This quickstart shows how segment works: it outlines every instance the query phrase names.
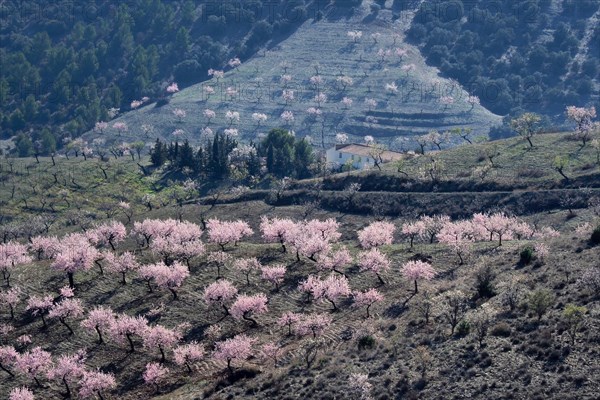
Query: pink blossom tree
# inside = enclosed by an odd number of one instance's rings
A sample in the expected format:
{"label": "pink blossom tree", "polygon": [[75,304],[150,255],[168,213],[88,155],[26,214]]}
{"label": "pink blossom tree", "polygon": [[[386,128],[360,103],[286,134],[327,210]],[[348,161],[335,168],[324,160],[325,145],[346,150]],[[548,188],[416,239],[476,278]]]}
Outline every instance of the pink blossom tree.
{"label": "pink blossom tree", "polygon": [[418,293],[418,286],[417,282],[420,280],[425,280],[429,281],[435,277],[436,273],[435,269],[428,263],[418,260],[414,261],[409,261],[402,266],[401,271],[404,278],[410,280],[414,281],[415,294]]}
{"label": "pink blossom tree", "polygon": [[217,275],[216,279],[221,279],[221,269],[228,265],[232,259],[231,255],[222,251],[216,251],[218,252],[213,252],[208,255],[207,260],[209,263],[213,263],[217,268]]}
{"label": "pink blossom tree", "polygon": [[88,331],[92,332],[96,332],[98,336],[98,343],[100,344],[104,343],[102,332],[106,332],[110,330],[112,325],[115,321],[116,316],[112,309],[102,306],[96,306],[95,308],[89,311],[88,315],[81,323],[81,327]]}
{"label": "pink blossom tree", "polygon": [[16,362],[19,356],[19,355],[13,346],[0,346],[0,369],[6,372],[12,377],[14,377],[14,375],[9,368],[11,368]]}
{"label": "pink blossom tree", "polygon": [[234,299],[238,292],[237,288],[229,281],[225,280],[221,280],[208,285],[205,289],[203,295],[203,299],[209,306],[213,305],[217,305],[221,306],[224,310],[226,315],[231,315],[227,305]]}
{"label": "pink blossom tree", "polygon": [[70,298],[66,298],[53,305],[48,314],[48,318],[57,318],[69,331],[72,336],[75,333],[67,321],[70,319],[74,319],[83,316],[84,310],[81,300],[77,299]]}
{"label": "pink blossom tree", "polygon": [[104,259],[107,263],[107,268],[109,272],[114,273],[120,273],[122,277],[121,282],[124,286],[126,283],[126,273],[139,269],[139,264],[136,259],[133,253],[129,252],[125,252],[120,255],[110,252],[105,252]]}
{"label": "pink blossom tree", "polygon": [[323,334],[327,328],[331,325],[332,321],[331,317],[327,315],[323,314],[310,314],[305,316],[297,323],[296,332],[299,336],[312,335],[313,339]]}
{"label": "pink blossom tree", "polygon": [[97,395],[100,400],[104,400],[103,393],[116,388],[116,381],[114,375],[97,371],[84,371],[83,376],[79,383],[80,387],[79,396],[84,399],[91,399],[96,397]]}
{"label": "pink blossom tree", "polygon": [[275,290],[277,291],[279,290],[279,286],[284,280],[285,275],[286,271],[286,267],[282,265],[278,265],[270,267],[262,267],[261,272],[262,270],[262,279],[266,280],[275,286]]}
{"label": "pink blossom tree", "polygon": [[376,248],[372,248],[371,250],[359,253],[358,260],[358,264],[361,271],[367,271],[372,272],[375,274],[382,285],[386,282],[382,279],[381,274],[386,271],[390,269],[390,262],[386,255],[382,253]]}
{"label": "pink blossom tree", "polygon": [[402,224],[401,232],[403,236],[409,239],[410,249],[412,250],[415,238],[425,237],[427,232],[425,223],[421,220],[409,223]]}
{"label": "pink blossom tree", "polygon": [[14,287],[4,292],[0,292],[0,304],[8,306],[10,313],[10,319],[13,320],[14,318],[14,309],[21,299],[22,291],[19,287]]}
{"label": "pink blossom tree", "polygon": [[370,316],[370,307],[374,304],[383,301],[384,297],[377,289],[372,288],[364,292],[358,291],[353,293],[354,302],[352,306],[355,308],[366,307],[366,317],[369,318]]}
{"label": "pink blossom tree", "polygon": [[596,110],[593,106],[589,108],[582,107],[568,106],[566,109],[567,118],[575,123],[576,125],[575,135],[582,140],[582,148],[592,136],[594,129],[600,125],[591,121],[596,117]]}
{"label": "pink blossom tree", "polygon": [[266,294],[259,293],[254,295],[239,295],[231,307],[231,315],[236,319],[243,319],[251,322],[253,326],[257,326],[258,324],[256,320],[252,316],[266,313],[268,309],[267,305],[268,301]]}
{"label": "pink blossom tree", "polygon": [[44,257],[47,258],[54,258],[59,250],[59,240],[54,236],[36,236],[31,239],[29,247],[29,250],[37,254],[37,259],[40,260]]}
{"label": "pink blossom tree", "polygon": [[291,336],[292,334],[292,327],[299,322],[302,316],[301,314],[294,313],[290,311],[286,312],[278,319],[277,324],[282,327],[287,327],[288,329],[288,335]]}
{"label": "pink blossom tree", "polygon": [[165,351],[173,349],[182,338],[181,333],[177,330],[165,328],[165,326],[157,325],[152,327],[148,326],[142,331],[143,347],[148,349],[152,348],[159,349],[161,356],[161,363],[165,363]]}
{"label": "pink blossom tree", "polygon": [[9,400],[34,400],[34,395],[32,391],[25,387],[19,387],[12,389],[9,395]]}
{"label": "pink blossom tree", "polygon": [[322,282],[322,289],[319,297],[315,296],[316,299],[322,298],[330,302],[333,307],[333,311],[338,311],[336,303],[340,298],[350,295],[351,292],[348,279],[344,276],[332,274],[325,278]]}
{"label": "pink blossom tree", "polygon": [[265,363],[271,361],[276,365],[279,359],[284,353],[282,347],[274,343],[266,343],[261,346],[259,356],[260,360]]}
{"label": "pink blossom tree", "polygon": [[363,249],[369,249],[383,245],[391,244],[393,240],[393,235],[396,228],[393,223],[382,221],[377,221],[372,223],[358,232],[359,241]]}
{"label": "pink blossom tree", "polygon": [[260,230],[261,230],[263,239],[270,243],[280,242],[283,252],[286,253],[286,244],[289,240],[291,234],[296,231],[297,225],[295,222],[289,219],[282,219],[275,217],[271,219],[265,216],[261,217]]}
{"label": "pink blossom tree", "polygon": [[41,318],[43,323],[43,327],[46,328],[47,324],[45,318],[45,316],[54,305],[53,296],[49,295],[46,295],[42,297],[36,296],[31,296],[28,300],[28,304],[26,310],[30,312],[35,317],[39,315]]}
{"label": "pink blossom tree", "polygon": [[74,281],[73,277],[75,272],[82,271],[86,271],[92,268],[94,261],[100,257],[99,251],[92,246],[84,235],[78,234],[71,234],[62,239],[59,252],[50,266],[54,269],[66,272],[68,277],[70,286],[74,288]]}
{"label": "pink blossom tree", "polygon": [[257,340],[241,334],[231,338],[215,343],[215,349],[213,353],[213,358],[219,361],[223,361],[227,363],[227,367],[230,373],[233,374],[232,362],[237,362],[246,360],[253,354],[253,347]]}
{"label": "pink blossom tree", "polygon": [[425,226],[425,231],[429,238],[429,242],[433,243],[437,235],[444,226],[444,225],[450,221],[450,217],[446,215],[442,215],[426,216],[427,215],[420,217],[419,221],[421,221]]}
{"label": "pink blossom tree", "polygon": [[258,259],[254,258],[243,258],[237,259],[233,262],[233,268],[242,273],[246,278],[247,285],[250,285],[249,277],[252,272],[261,270],[263,268],[261,264]]}
{"label": "pink blossom tree", "polygon": [[39,387],[42,386],[38,378],[45,374],[52,366],[52,358],[50,353],[41,349],[40,347],[35,347],[29,351],[19,355],[18,356],[15,362],[15,366],[16,370],[34,380]]}
{"label": "pink blossom tree", "polygon": [[253,231],[247,223],[247,222],[239,220],[235,221],[222,221],[215,219],[209,219],[207,222],[207,227],[209,242],[216,243],[221,247],[222,252],[227,244],[232,243],[237,244],[238,241],[247,236],[252,235]]}
{"label": "pink blossom tree", "polygon": [[155,393],[158,393],[160,388],[159,385],[161,382],[165,380],[170,371],[167,367],[164,367],[158,363],[154,362],[146,364],[145,370],[142,376],[145,383],[149,385],[153,385],[155,389]]}
{"label": "pink blossom tree", "polygon": [[71,390],[70,385],[83,376],[85,369],[85,365],[84,363],[87,356],[86,352],[83,349],[73,354],[68,354],[59,356],[56,362],[47,372],[48,379],[53,380],[60,380],[64,384],[66,391],[65,397],[70,398],[71,396]]}
{"label": "pink blossom tree", "polygon": [[174,350],[174,360],[176,364],[180,366],[184,366],[188,369],[189,373],[193,373],[192,366],[195,364],[204,359],[205,353],[203,347],[196,342],[191,342],[191,343],[178,346]]}
{"label": "pink blossom tree", "polygon": [[189,269],[186,265],[176,262],[169,266],[163,263],[159,263],[155,264],[149,269],[158,287],[169,290],[172,293],[174,301],[178,299],[178,295],[177,290],[190,275]]}
{"label": "pink blossom tree", "polygon": [[138,316],[135,317],[124,314],[119,314],[113,322],[110,328],[110,334],[113,339],[119,343],[124,343],[126,339],[130,348],[130,352],[134,352],[135,350],[133,339],[134,336],[142,336],[147,327],[148,322],[144,317]]}
{"label": "pink blossom tree", "polygon": [[10,287],[10,278],[12,270],[18,265],[28,263],[32,261],[31,257],[28,253],[27,246],[21,244],[16,242],[0,243],[0,270],[2,273],[7,286]]}
{"label": "pink blossom tree", "polygon": [[463,221],[447,222],[437,235],[439,242],[447,245],[456,253],[459,258],[460,265],[464,264],[464,259],[466,255],[470,254],[472,248],[472,244],[476,239],[476,233],[474,230],[472,221],[463,220]]}
{"label": "pink blossom tree", "polygon": [[329,254],[324,254],[319,257],[317,264],[317,268],[321,270],[329,270],[337,273],[342,275],[346,274],[341,270],[353,262],[353,258],[347,248],[342,248],[338,250],[330,252]]}

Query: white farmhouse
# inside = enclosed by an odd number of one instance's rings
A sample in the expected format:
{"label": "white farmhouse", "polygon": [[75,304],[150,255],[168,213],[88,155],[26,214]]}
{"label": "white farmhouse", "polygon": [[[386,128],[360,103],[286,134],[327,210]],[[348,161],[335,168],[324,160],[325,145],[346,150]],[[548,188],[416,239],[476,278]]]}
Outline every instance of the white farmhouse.
{"label": "white farmhouse", "polygon": [[339,144],[327,150],[326,155],[327,165],[332,169],[339,169],[348,162],[356,169],[367,169],[375,166],[375,162],[374,157],[380,156],[379,157],[382,163],[398,160],[402,158],[404,154],[387,150],[383,151],[380,151],[371,146],[363,144]]}

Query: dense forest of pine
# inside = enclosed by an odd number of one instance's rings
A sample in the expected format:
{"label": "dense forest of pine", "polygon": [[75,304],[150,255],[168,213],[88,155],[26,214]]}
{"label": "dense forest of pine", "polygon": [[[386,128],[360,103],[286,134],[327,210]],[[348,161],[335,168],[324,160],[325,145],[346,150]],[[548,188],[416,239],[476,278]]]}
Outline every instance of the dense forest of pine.
{"label": "dense forest of pine", "polygon": [[598,104],[598,80],[600,76],[600,26],[590,18],[597,12],[600,4],[597,0],[568,0],[557,2],[546,0],[503,0],[490,2],[486,0],[426,0],[420,7],[409,31],[409,39],[420,46],[429,63],[440,68],[444,74],[459,81],[468,90],[481,98],[482,105],[499,115],[516,115],[528,110],[548,115],[561,115],[564,119],[564,109],[568,104],[587,105]]}
{"label": "dense forest of pine", "polygon": [[45,0],[8,0],[0,4],[0,123],[3,139],[15,136],[18,154],[24,156],[34,153],[48,154],[62,147],[65,138],[76,138],[100,120],[107,120],[110,108],[119,108],[121,112],[128,111],[132,100],[147,97],[154,100],[162,94],[168,83],[175,80],[183,87],[207,79],[208,68],[223,68],[230,57],[248,58],[269,41],[284,37],[309,16],[305,0],[294,0],[264,3],[258,0],[239,1],[137,0],[119,2],[99,0],[81,2]]}

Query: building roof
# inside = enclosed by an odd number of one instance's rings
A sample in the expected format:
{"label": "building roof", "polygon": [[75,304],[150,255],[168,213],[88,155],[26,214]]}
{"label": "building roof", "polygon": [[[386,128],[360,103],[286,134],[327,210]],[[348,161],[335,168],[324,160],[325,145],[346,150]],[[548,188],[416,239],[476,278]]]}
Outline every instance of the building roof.
{"label": "building roof", "polygon": [[[339,144],[335,146],[335,150],[344,153],[352,154],[357,155],[364,157],[373,157],[373,147],[368,145],[360,144]],[[405,156],[401,153],[388,150],[384,150],[381,156],[382,162],[387,162],[401,159]]]}

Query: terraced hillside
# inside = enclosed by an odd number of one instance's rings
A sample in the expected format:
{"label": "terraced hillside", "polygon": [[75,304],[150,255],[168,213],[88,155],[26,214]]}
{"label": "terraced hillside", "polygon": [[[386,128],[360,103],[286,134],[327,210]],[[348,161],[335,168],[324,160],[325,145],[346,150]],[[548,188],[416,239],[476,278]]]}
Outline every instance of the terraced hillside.
{"label": "terraced hillside", "polygon": [[[265,51],[240,66],[225,73],[224,77],[193,86],[173,95],[167,105],[149,104],[135,111],[124,114],[110,122],[106,135],[109,143],[138,139],[143,136],[141,126],[145,124],[154,127],[145,140],[160,136],[171,139],[174,131],[195,143],[202,139],[202,129],[208,127],[214,132],[227,128],[236,129],[243,140],[252,140],[272,127],[287,126],[301,136],[310,136],[315,144],[325,147],[333,142],[335,134],[341,132],[349,134],[352,140],[361,140],[364,135],[372,135],[379,141],[399,147],[414,146],[405,139],[426,133],[433,129],[444,130],[459,126],[473,128],[476,133],[486,134],[490,126],[500,122],[500,118],[479,105],[467,103],[468,94],[455,82],[440,78],[437,69],[428,67],[417,49],[404,41],[404,31],[410,25],[412,11],[393,14],[390,8],[371,13],[368,1],[350,15],[348,9],[330,7],[322,20],[307,22],[285,41]],[[129,129],[119,136],[112,126],[116,122],[125,122]],[[226,119],[226,111],[239,111],[240,121]],[[255,113],[266,113],[267,120],[259,123],[251,117]],[[215,110],[217,116],[208,120],[203,113],[205,109]],[[287,111],[293,113],[294,121],[284,121],[280,116]],[[362,37],[355,40],[348,36],[348,31],[361,31]],[[293,99],[283,100],[283,90],[293,90]],[[173,112],[177,109],[185,111],[185,117],[176,117]],[[216,92],[208,97],[205,89],[210,85]],[[327,98],[319,102],[314,98],[322,93]],[[352,100],[352,105],[340,102],[346,97]],[[323,82],[310,81],[316,75]],[[345,84],[339,77],[349,78]],[[369,106],[368,99],[376,101]],[[96,137],[90,132],[89,139]]]}

